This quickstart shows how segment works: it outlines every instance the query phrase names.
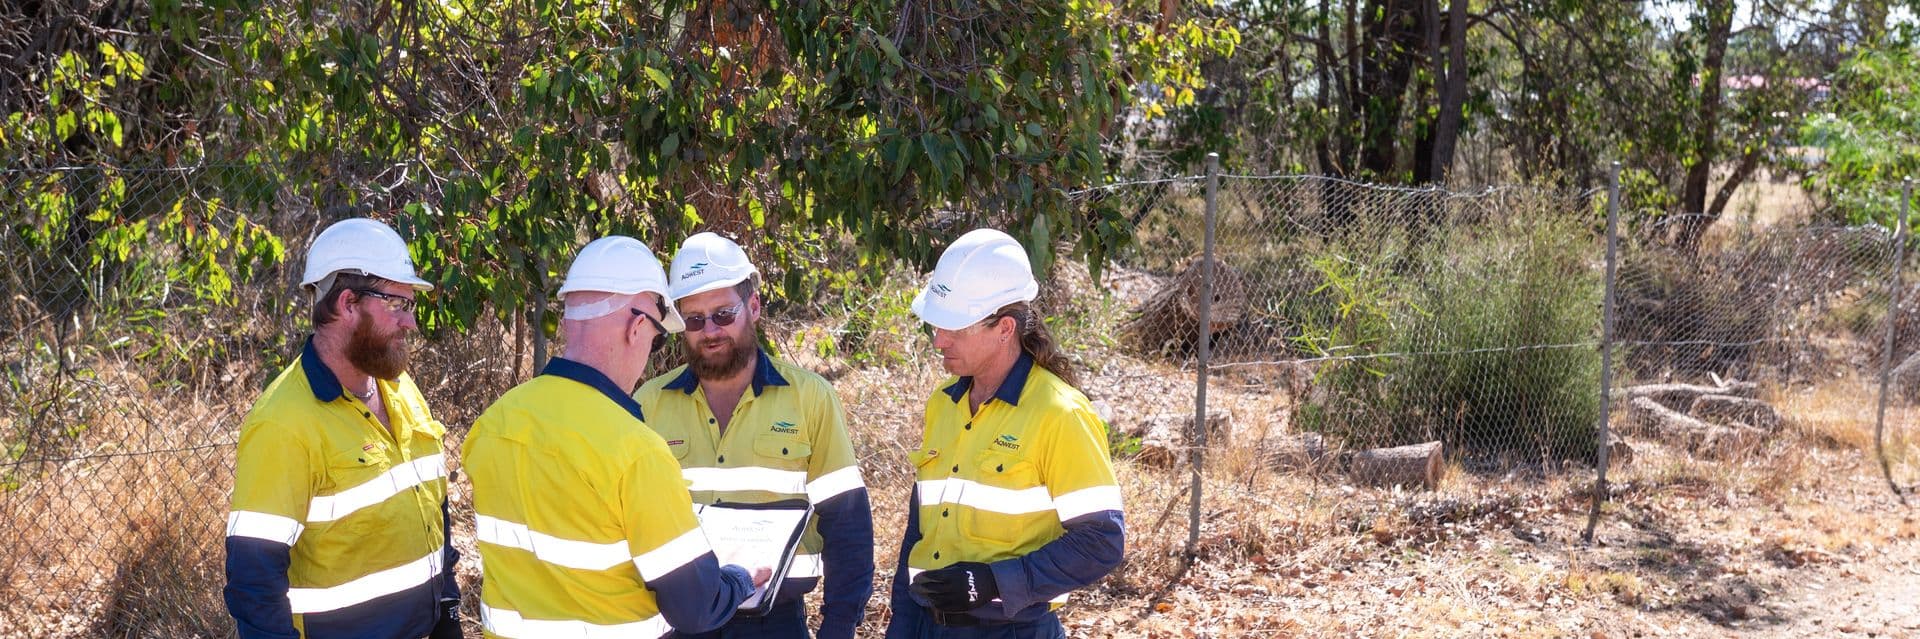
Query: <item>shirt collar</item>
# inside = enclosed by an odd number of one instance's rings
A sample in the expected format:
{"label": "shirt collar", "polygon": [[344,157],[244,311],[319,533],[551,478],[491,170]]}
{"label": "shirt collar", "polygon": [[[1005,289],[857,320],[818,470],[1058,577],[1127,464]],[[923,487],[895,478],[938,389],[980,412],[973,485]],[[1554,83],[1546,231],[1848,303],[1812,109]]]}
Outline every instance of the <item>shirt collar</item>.
{"label": "shirt collar", "polygon": [[[755,369],[751,382],[753,393],[757,398],[768,386],[786,386],[790,383],[778,372],[770,358],[763,349],[756,348],[756,362]],[[664,387],[664,389],[677,390],[690,395],[698,389],[699,381],[690,365],[683,368],[682,373]]]}
{"label": "shirt collar", "polygon": [[335,373],[329,369],[320,356],[310,335],[305,342],[300,360],[302,368],[311,389],[316,399],[323,403],[335,401],[343,396],[343,388]]}
{"label": "shirt collar", "polygon": [[[991,399],[997,399],[1011,406],[1017,406],[1033,365],[1032,357],[1022,349],[1021,354]],[[956,403],[972,388],[973,376],[960,377],[955,383],[943,389]]]}
{"label": "shirt collar", "polygon": [[542,375],[551,375],[581,383],[601,392],[636,418],[645,421],[641,406],[626,392],[622,390],[609,378],[598,370],[584,364],[561,357],[554,357],[542,371]]}

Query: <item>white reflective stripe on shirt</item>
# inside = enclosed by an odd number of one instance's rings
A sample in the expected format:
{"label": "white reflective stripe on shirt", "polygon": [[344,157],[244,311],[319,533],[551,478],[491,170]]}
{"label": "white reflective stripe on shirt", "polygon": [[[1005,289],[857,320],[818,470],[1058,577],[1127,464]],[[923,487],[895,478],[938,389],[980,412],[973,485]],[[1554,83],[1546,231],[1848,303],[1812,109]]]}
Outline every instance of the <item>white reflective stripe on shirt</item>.
{"label": "white reflective stripe on shirt", "polygon": [[818,478],[806,484],[806,492],[810,502],[817,505],[841,494],[857,489],[865,488],[863,479],[857,465],[851,465]]}
{"label": "white reflective stripe on shirt", "polygon": [[291,588],[287,593],[292,613],[299,614],[321,613],[349,607],[424,584],[441,575],[444,567],[444,546],[423,557],[407,564],[373,573],[336,586],[324,588]]}
{"label": "white reflective stripe on shirt", "polygon": [[682,476],[690,483],[689,491],[761,491],[785,494],[800,494],[806,491],[806,473],[802,471],[788,471],[759,467],[709,468],[685,468]]}
{"label": "white reflective stripe on shirt", "polygon": [[658,638],[672,632],[672,628],[661,614],[641,621],[609,625],[596,624],[577,620],[526,619],[519,612],[509,609],[492,607],[482,603],[480,607],[483,627],[488,632],[499,636],[517,639],[604,639]]}
{"label": "white reflective stripe on shirt", "polygon": [[309,524],[341,519],[361,509],[379,504],[396,495],[426,482],[446,476],[444,456],[440,453],[415,459],[394,467],[374,478],[333,495],[316,497],[311,500],[307,520]]}
{"label": "white reflective stripe on shirt", "polygon": [[1122,510],[1122,495],[1118,486],[1097,486],[1068,493],[1054,499],[1054,505],[1060,522],[1065,523],[1082,516],[1097,512]]}
{"label": "white reflective stripe on shirt", "polygon": [[822,561],[819,554],[795,554],[791,561],[785,577],[791,579],[814,578],[822,576]]}
{"label": "white reflective stripe on shirt", "polygon": [[632,559],[645,581],[654,581],[691,562],[712,550],[703,530],[695,528],[653,550]]}
{"label": "white reflective stripe on shirt", "polygon": [[1054,503],[1046,487],[1042,486],[1016,490],[996,487],[969,480],[957,478],[917,482],[922,507],[946,503],[968,506],[979,510],[1011,515],[1019,515],[1053,511]]}
{"label": "white reflective stripe on shirt", "polygon": [[488,516],[475,514],[477,541],[528,551],[542,561],[564,567],[587,570],[607,570],[631,559],[625,541],[598,543],[565,539],[534,531],[525,525]]}
{"label": "white reflective stripe on shirt", "polygon": [[304,526],[294,519],[277,515],[247,511],[231,511],[228,518],[226,533],[226,537],[247,537],[292,546],[303,532]]}

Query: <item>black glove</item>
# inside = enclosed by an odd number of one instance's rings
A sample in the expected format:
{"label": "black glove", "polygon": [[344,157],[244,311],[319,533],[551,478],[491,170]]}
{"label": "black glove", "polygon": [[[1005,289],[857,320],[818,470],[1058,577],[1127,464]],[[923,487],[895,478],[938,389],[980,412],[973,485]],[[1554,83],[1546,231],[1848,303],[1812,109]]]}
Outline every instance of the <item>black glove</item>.
{"label": "black glove", "polygon": [[430,633],[429,639],[464,639],[459,613],[460,602],[455,600],[440,601],[441,613],[438,621]]}
{"label": "black glove", "polygon": [[987,564],[975,562],[961,562],[942,569],[926,571],[917,576],[910,585],[910,589],[924,598],[937,610],[951,613],[966,612],[979,607],[998,596],[999,592],[991,569]]}

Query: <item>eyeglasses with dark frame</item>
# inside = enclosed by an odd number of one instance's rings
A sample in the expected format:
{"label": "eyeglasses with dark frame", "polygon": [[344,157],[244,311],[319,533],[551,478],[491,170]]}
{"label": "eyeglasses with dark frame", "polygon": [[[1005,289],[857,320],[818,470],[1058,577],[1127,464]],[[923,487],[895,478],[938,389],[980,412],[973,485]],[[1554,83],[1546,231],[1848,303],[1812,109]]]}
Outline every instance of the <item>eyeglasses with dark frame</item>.
{"label": "eyeglasses with dark frame", "polygon": [[[660,321],[636,308],[628,308],[633,315],[646,318],[656,331],[656,335],[653,338],[650,347],[650,353],[656,353],[662,349],[667,342],[668,331]],[[664,313],[664,307],[660,310]]]}
{"label": "eyeglasses with dark frame", "polygon": [[744,304],[737,304],[719,309],[708,315],[694,315],[682,316],[687,332],[698,332],[704,329],[710,318],[715,326],[724,327],[731,326],[744,308]]}
{"label": "eyeglasses with dark frame", "polygon": [[416,300],[411,296],[396,295],[370,288],[353,288],[349,290],[364,297],[380,299],[386,303],[390,311],[398,313],[410,313],[416,308]]}

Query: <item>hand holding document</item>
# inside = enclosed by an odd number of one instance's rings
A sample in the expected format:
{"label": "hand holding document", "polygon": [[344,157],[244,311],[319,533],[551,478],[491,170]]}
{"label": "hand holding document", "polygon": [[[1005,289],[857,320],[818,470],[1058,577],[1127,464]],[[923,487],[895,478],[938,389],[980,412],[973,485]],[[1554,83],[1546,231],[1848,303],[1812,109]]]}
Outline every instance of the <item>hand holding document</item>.
{"label": "hand holding document", "polygon": [[803,500],[785,500],[763,504],[723,503],[695,506],[696,514],[712,548],[722,564],[738,565],[749,570],[758,589],[739,607],[741,615],[758,616],[769,612],[793,557],[812,511],[811,504]]}

